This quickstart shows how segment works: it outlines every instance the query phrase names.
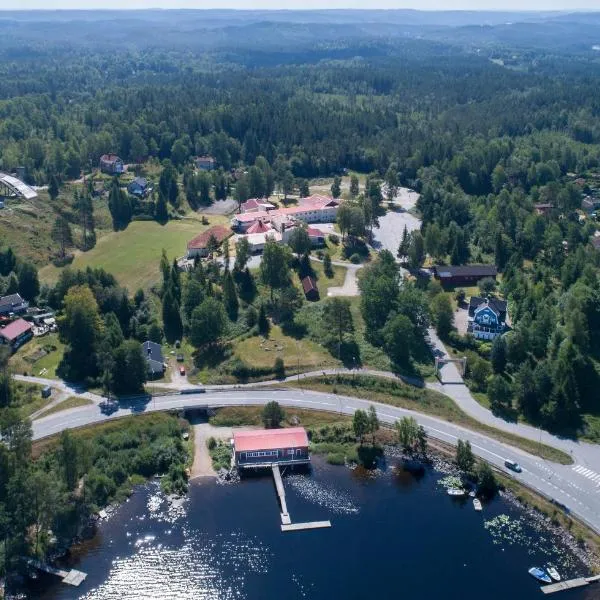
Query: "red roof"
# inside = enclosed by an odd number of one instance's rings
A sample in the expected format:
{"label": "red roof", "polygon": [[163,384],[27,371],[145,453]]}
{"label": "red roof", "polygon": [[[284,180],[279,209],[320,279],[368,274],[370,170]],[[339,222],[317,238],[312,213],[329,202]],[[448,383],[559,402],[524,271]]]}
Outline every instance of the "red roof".
{"label": "red roof", "polygon": [[265,233],[271,230],[271,226],[265,223],[261,220],[258,220],[251,225],[247,230],[246,233],[250,234],[259,233]]}
{"label": "red roof", "polygon": [[212,234],[219,244],[233,233],[231,231],[228,227],[221,225],[215,225],[205,231],[191,240],[187,245],[187,249],[205,249]]}
{"label": "red roof", "polygon": [[308,226],[307,228],[307,232],[310,238],[311,237],[325,237],[325,236],[324,232],[317,228]]}
{"label": "red roof", "polygon": [[110,153],[112,154],[106,154],[102,155],[100,159],[102,162],[113,163],[121,160],[117,155]]}
{"label": "red roof", "polygon": [[18,338],[21,335],[32,329],[32,325],[28,322],[23,319],[17,319],[17,320],[8,325],[3,329],[0,330],[0,336],[4,338],[9,342],[11,342]]}
{"label": "red roof", "polygon": [[302,284],[305,295],[306,294],[312,290],[314,290],[318,292],[318,290],[316,282],[313,277],[309,276],[307,276],[302,279]]}
{"label": "red roof", "polygon": [[234,432],[234,446],[236,452],[264,450],[273,450],[285,448],[297,448],[308,447],[309,444],[307,434],[304,428],[300,427],[294,428],[243,431]]}

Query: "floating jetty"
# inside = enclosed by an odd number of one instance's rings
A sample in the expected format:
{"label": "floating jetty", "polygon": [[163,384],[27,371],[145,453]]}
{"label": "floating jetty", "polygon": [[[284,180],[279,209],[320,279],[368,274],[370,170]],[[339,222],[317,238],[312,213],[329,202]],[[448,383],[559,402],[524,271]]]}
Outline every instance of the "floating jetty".
{"label": "floating jetty", "polygon": [[550,594],[561,591],[583,587],[595,582],[600,582],[600,574],[593,577],[582,577],[570,580],[558,582],[550,585],[541,586],[541,591],[545,594]]}
{"label": "floating jetty", "polygon": [[63,583],[77,587],[86,579],[87,575],[86,573],[74,569],[68,570],[58,569],[40,561],[30,558],[24,558],[25,562],[29,565],[37,569],[61,578]]}
{"label": "floating jetty", "polygon": [[325,528],[331,527],[330,520],[291,524],[291,518],[287,509],[286,497],[282,479],[280,469],[278,464],[272,464],[271,466],[277,492],[281,508],[281,530],[285,532],[288,531],[294,531],[314,529]]}

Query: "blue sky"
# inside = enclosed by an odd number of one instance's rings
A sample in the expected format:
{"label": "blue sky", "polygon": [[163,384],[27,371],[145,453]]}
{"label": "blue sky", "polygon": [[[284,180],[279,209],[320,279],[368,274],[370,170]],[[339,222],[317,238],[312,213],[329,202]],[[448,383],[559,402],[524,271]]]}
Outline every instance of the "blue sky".
{"label": "blue sky", "polygon": [[374,0],[366,5],[364,0],[189,0],[0,0],[0,9],[97,9],[192,8],[270,9],[363,8],[410,8],[428,10],[557,10],[593,9],[600,10],[600,0]]}

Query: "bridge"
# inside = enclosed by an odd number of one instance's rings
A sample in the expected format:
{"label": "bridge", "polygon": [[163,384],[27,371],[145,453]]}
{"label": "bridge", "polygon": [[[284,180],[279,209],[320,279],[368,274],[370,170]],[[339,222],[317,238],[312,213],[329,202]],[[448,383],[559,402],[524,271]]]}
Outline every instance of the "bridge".
{"label": "bridge", "polygon": [[19,197],[28,200],[34,199],[38,196],[37,192],[23,182],[19,179],[10,175],[4,173],[0,173],[0,196],[9,197]]}

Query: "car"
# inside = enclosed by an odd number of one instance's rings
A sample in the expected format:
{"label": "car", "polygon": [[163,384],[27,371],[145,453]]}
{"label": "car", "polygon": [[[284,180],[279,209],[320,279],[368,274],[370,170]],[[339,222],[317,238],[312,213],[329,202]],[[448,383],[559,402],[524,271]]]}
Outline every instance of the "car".
{"label": "car", "polygon": [[183,362],[184,360],[184,355],[182,353],[178,353],[176,357],[177,362]]}
{"label": "car", "polygon": [[99,405],[102,413],[109,415],[115,412],[119,409],[119,403],[116,401],[110,400],[106,400],[101,401]]}
{"label": "car", "polygon": [[179,372],[181,376],[185,376],[186,373],[185,368],[184,366],[180,366],[179,371]]}
{"label": "car", "polygon": [[520,465],[515,461],[510,460],[506,459],[504,465],[509,469],[513,471],[518,473],[522,472],[522,469]]}

